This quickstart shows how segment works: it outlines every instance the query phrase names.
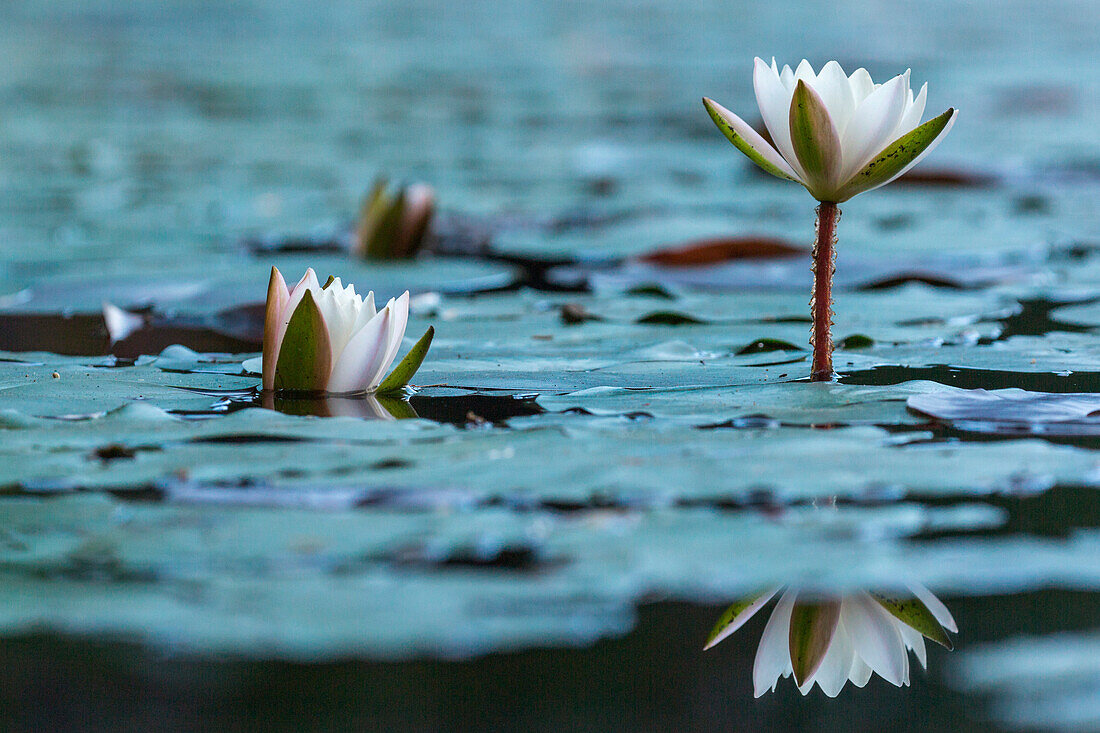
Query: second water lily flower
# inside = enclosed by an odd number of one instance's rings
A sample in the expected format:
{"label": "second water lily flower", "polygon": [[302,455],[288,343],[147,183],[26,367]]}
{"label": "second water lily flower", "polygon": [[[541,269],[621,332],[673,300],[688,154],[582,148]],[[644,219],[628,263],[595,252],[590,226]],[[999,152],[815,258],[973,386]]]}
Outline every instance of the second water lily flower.
{"label": "second water lily flower", "polygon": [[758,108],[771,139],[770,143],[740,117],[707,97],[702,100],[710,116],[729,141],[763,170],[775,176],[802,184],[818,201],[818,229],[814,252],[814,282],[811,344],[815,347],[811,378],[819,382],[833,377],[831,354],[831,289],[838,205],[856,195],[883,186],[905,173],[940,143],[955,121],[958,111],[951,109],[921,124],[927,96],[927,84],[914,97],[908,71],[878,85],[862,67],[848,76],[836,61],[827,62],[818,74],[805,59],[794,70],[755,58],[754,87]]}
{"label": "second water lily flower", "polygon": [[433,335],[431,327],[387,379],[386,373],[399,351],[408,322],[409,296],[408,291],[376,310],[373,291],[362,298],[351,284],[344,286],[338,278],[331,278],[322,286],[311,267],[293,288],[288,288],[280,272],[273,266],[267,295],[262,362],[263,389],[294,392],[363,393],[394,391],[404,386],[423,360]]}

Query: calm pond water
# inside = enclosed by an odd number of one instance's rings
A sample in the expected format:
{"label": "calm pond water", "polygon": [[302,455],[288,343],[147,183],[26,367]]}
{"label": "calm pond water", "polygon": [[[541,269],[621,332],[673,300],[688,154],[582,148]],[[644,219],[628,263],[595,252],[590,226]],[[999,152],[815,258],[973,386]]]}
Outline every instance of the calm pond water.
{"label": "calm pond water", "polygon": [[[1093,0],[892,3],[604,1],[243,3],[20,0],[0,7],[0,509],[0,717],[4,730],[1100,730],[1100,74],[1100,6]],[[915,83],[929,82],[929,113],[960,107],[957,126],[914,177],[845,204],[839,230],[836,383],[806,382],[812,201],[802,188],[758,176],[720,136],[698,101],[705,94],[752,118],[751,58],[773,54],[782,62],[837,60],[881,78],[912,68]],[[386,297],[413,292],[412,339],[434,324],[437,336],[408,401],[262,399],[246,362],[259,351],[267,273],[274,263],[292,278],[310,265]],[[412,262],[366,263],[344,252],[361,198],[378,174],[434,185],[439,203],[431,251]],[[841,689],[799,691],[776,648],[813,642],[832,639],[827,665]],[[647,253],[714,238],[728,243],[719,261],[689,267]],[[703,649],[726,608],[764,593],[772,600],[711,649]],[[124,308],[128,334],[108,333],[103,303]],[[786,613],[821,634],[789,634]]]}

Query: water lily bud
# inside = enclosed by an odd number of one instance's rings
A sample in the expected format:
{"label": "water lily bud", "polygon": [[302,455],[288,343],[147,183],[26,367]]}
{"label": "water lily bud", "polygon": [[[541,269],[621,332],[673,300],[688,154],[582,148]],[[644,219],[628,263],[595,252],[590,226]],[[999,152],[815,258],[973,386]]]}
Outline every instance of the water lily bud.
{"label": "water lily bud", "polygon": [[427,239],[434,210],[434,190],[426,184],[418,183],[409,185],[392,193],[388,189],[386,180],[379,178],[374,184],[364,200],[356,233],[353,251],[360,256],[370,259],[401,259],[415,256]]}
{"label": "water lily bud", "polygon": [[800,183],[821,202],[841,203],[858,194],[890,183],[915,165],[944,139],[958,113],[953,108],[921,124],[927,96],[926,83],[914,97],[908,71],[881,84],[875,84],[866,70],[859,68],[848,77],[836,61],[829,61],[817,74],[805,59],[793,72],[788,65],[780,71],[774,59],[770,66],[759,58],[755,59],[754,86],[759,110],[774,146],[738,116],[706,97],[703,101],[710,116],[727,138],[759,167],[772,175]]}
{"label": "water lily bud", "polygon": [[389,301],[384,308],[376,310],[373,291],[360,297],[352,285],[343,286],[339,278],[331,278],[323,287],[311,268],[293,289],[288,289],[280,272],[272,267],[266,307],[262,362],[263,388],[269,390],[339,393],[373,392],[378,389],[402,342],[408,321],[409,292]]}

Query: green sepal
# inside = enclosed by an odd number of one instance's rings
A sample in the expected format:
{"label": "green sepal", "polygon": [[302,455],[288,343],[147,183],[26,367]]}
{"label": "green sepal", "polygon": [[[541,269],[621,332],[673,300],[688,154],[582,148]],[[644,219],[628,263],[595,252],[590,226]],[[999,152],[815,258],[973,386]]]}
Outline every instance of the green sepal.
{"label": "green sepal", "polygon": [[307,290],[290,319],[283,338],[274,374],[274,386],[275,390],[310,392],[317,392],[325,390],[331,371],[331,349],[327,326],[321,313],[313,298],[311,291]]}
{"label": "green sepal", "polygon": [[844,186],[838,199],[838,203],[845,201],[855,195],[889,181],[926,149],[941,135],[956,112],[952,107],[942,114],[927,121],[888,145],[865,166]]}
{"label": "green sepal", "polygon": [[703,98],[704,105],[712,120],[728,140],[741,152],[760,168],[766,172],[776,177],[787,180],[796,180],[769,161],[755,148],[732,128],[720,114],[708,98]]}
{"label": "green sepal", "polygon": [[330,274],[327,280],[321,289],[326,290],[335,282],[336,278]]}
{"label": "green sepal", "polygon": [[429,326],[426,332],[414,345],[402,360],[379,385],[376,390],[377,394],[395,393],[405,387],[413,377],[424,361],[434,336],[434,326]]}
{"label": "green sepal", "polygon": [[815,674],[822,662],[831,642],[839,621],[840,601],[823,601],[825,602],[796,603],[792,611],[789,633],[789,645],[792,668],[796,683],[800,687]]}
{"label": "green sepal", "polygon": [[818,94],[800,79],[793,94],[789,116],[791,141],[795,154],[807,177],[806,184],[834,185],[839,177],[841,162],[841,145],[838,134],[826,107]]}
{"label": "green sepal", "polygon": [[892,615],[930,640],[944,647],[949,650],[953,649],[953,645],[946,631],[924,603],[916,597],[902,597],[890,596],[875,592],[870,592],[871,597],[882,607]]}

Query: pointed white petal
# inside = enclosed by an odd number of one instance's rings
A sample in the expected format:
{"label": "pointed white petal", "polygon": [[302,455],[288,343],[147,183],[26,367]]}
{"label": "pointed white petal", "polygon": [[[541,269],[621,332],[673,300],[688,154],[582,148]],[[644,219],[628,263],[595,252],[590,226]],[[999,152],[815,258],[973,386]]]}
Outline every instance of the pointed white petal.
{"label": "pointed white petal", "polygon": [[914,652],[923,669],[927,667],[927,654],[925,642],[923,635],[919,632],[905,624],[902,624],[898,627],[906,647]]}
{"label": "pointed white petal", "polygon": [[812,86],[816,79],[817,78],[812,66],[805,58],[799,64],[794,73],[796,83],[799,80],[805,81]]}
{"label": "pointed white petal", "polygon": [[795,173],[795,177],[801,181],[805,180],[804,172],[797,160],[791,141],[789,126],[790,110],[793,89],[787,89],[771,67],[759,60],[754,71],[754,88],[760,113],[777,150]]}
{"label": "pointed white petal", "polygon": [[855,101],[848,79],[839,63],[835,61],[829,61],[817,76],[815,87],[827,109],[838,134],[842,137],[855,109]]}
{"label": "pointed white petal", "polygon": [[400,297],[388,305],[391,311],[391,316],[389,320],[389,328],[387,336],[387,346],[385,354],[376,371],[372,377],[367,389],[372,389],[380,383],[394,360],[402,343],[407,326],[409,310],[409,294],[406,290]]}
{"label": "pointed white petal", "polygon": [[942,626],[953,633],[957,633],[958,629],[955,621],[952,615],[945,605],[927,588],[922,585],[914,583],[909,586],[914,594],[925,606]]}
{"label": "pointed white petal", "polygon": [[854,655],[853,664],[849,679],[856,687],[861,688],[867,685],[873,671],[858,655]]}
{"label": "pointed white petal", "polygon": [[899,123],[895,137],[899,137],[907,133],[912,130],[920,124],[926,106],[927,96],[927,84],[924,84],[916,97],[908,106]]}
{"label": "pointed white petal", "polygon": [[333,368],[329,382],[328,391],[335,393],[355,392],[369,389],[371,379],[386,353],[390,313],[389,309],[384,309],[350,339]]}
{"label": "pointed white petal", "polygon": [[767,623],[758,646],[753,668],[754,696],[758,698],[769,690],[774,690],[779,678],[790,669],[789,630],[792,611],[797,594],[794,590],[789,590],[783,594]]}
{"label": "pointed white petal", "polygon": [[863,68],[859,68],[850,75],[849,80],[849,84],[852,91],[854,101],[857,106],[863,102],[875,89],[875,85],[869,73]]}
{"label": "pointed white petal", "polygon": [[849,635],[841,622],[837,627],[827,652],[818,670],[811,680],[806,683],[804,690],[800,689],[804,695],[808,692],[811,685],[816,682],[825,694],[831,698],[836,697],[848,681],[850,672],[853,666],[854,654]]}
{"label": "pointed white petal", "polygon": [[784,88],[789,92],[793,92],[795,81],[795,76],[793,71],[789,65],[784,65],[782,71],[777,74]]}
{"label": "pointed white petal", "polygon": [[320,291],[320,286],[316,274],[312,268],[307,268],[306,273],[290,292],[279,323],[279,329],[276,340],[281,344],[288,324],[293,313],[307,290]]}
{"label": "pointed white petal", "polygon": [[843,159],[841,174],[843,180],[849,179],[865,165],[890,142],[898,137],[895,133],[907,100],[907,87],[904,76],[898,76],[883,85],[867,97],[855,110],[851,120],[841,140]]}
{"label": "pointed white petal", "polygon": [[901,635],[893,618],[872,599],[863,593],[845,600],[843,608],[844,623],[850,634],[855,652],[862,659],[877,673],[895,686],[900,686],[908,680],[908,657]]}

